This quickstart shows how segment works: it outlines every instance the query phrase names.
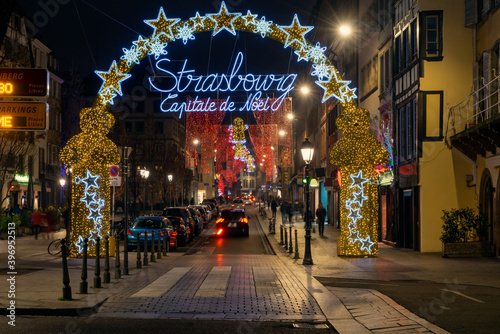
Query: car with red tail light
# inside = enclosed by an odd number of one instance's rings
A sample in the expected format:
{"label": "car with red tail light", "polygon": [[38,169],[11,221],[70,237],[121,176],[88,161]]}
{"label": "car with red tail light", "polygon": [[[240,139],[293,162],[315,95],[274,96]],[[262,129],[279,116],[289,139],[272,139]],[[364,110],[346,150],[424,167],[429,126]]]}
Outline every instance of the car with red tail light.
{"label": "car with red tail light", "polygon": [[220,216],[216,221],[216,226],[215,230],[216,236],[222,236],[234,234],[239,234],[245,236],[249,236],[248,218],[245,213],[244,209],[223,209]]}

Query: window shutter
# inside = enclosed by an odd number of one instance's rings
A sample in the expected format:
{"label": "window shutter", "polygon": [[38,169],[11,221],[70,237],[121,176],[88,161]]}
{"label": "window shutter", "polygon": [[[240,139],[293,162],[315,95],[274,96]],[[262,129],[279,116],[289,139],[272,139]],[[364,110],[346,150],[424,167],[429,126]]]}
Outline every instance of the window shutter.
{"label": "window shutter", "polygon": [[487,14],[491,9],[491,0],[483,0],[483,8],[482,12],[483,16]]}
{"label": "window shutter", "polygon": [[490,73],[490,53],[488,52],[484,52],[483,55],[483,71],[482,75],[484,79],[484,83],[483,81],[482,85],[487,85],[490,81],[491,76]]}
{"label": "window shutter", "polygon": [[[465,0],[465,25],[466,27],[470,27],[476,24],[477,24],[478,15],[477,10],[477,0]],[[496,1],[500,1],[500,0],[496,0]],[[478,0],[481,1],[483,0]]]}

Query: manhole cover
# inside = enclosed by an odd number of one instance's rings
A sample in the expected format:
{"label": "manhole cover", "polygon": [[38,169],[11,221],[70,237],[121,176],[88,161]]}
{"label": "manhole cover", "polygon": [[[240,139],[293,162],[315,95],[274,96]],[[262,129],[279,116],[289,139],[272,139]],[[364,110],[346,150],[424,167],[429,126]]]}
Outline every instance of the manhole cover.
{"label": "manhole cover", "polygon": [[293,326],[293,328],[310,329],[327,329],[329,328],[327,324],[318,324],[300,323],[294,323]]}

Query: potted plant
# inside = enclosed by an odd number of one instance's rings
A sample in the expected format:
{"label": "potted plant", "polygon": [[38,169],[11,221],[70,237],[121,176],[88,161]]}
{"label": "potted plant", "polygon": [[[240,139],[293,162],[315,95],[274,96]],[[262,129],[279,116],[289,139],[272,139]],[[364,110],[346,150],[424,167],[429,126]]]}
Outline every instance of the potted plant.
{"label": "potted plant", "polygon": [[444,257],[453,256],[490,256],[490,250],[489,243],[487,242],[488,232],[488,223],[487,218],[483,213],[479,206],[477,215],[472,208],[444,210],[441,218],[443,222],[443,227],[442,234],[440,238],[443,244],[442,252]]}
{"label": "potted plant", "polygon": [[0,232],[6,232],[8,231],[9,223],[13,222],[15,227],[16,233],[17,236],[19,234],[18,230],[21,223],[20,215],[16,214],[13,214],[9,215],[2,215],[0,219]]}

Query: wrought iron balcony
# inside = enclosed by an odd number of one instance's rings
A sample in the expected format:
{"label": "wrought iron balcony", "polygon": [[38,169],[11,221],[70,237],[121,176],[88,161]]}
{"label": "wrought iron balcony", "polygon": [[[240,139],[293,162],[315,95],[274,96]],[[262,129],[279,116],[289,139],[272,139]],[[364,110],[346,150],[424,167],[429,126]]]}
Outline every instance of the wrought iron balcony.
{"label": "wrought iron balcony", "polygon": [[495,154],[500,145],[500,78],[498,76],[476,91],[458,104],[450,108],[447,136],[447,142],[474,161],[476,161],[478,155],[485,156],[487,151]]}

